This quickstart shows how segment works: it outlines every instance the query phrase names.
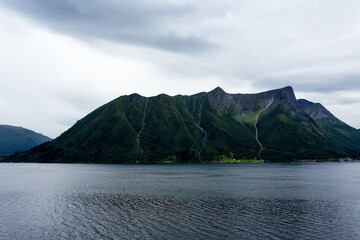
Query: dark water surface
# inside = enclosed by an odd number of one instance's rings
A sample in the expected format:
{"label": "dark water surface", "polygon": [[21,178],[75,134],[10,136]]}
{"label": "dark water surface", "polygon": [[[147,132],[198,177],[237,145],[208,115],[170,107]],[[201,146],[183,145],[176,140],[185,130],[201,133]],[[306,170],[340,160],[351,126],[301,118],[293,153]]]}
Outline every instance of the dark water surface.
{"label": "dark water surface", "polygon": [[51,164],[7,164],[0,164],[0,239],[360,239],[360,164],[354,163],[291,164],[235,164],[131,165]]}

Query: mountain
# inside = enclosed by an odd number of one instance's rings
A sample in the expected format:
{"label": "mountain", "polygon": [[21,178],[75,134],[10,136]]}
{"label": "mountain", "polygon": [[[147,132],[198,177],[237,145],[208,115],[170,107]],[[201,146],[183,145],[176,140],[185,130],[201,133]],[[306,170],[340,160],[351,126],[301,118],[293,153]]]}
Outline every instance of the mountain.
{"label": "mountain", "polygon": [[353,156],[360,156],[360,151],[359,147],[360,145],[360,136],[358,130],[349,126],[343,122],[338,119],[332,114],[323,106],[319,103],[313,103],[304,99],[297,100],[300,105],[307,114],[312,117],[319,127],[325,130],[327,136],[331,141],[337,145],[342,147],[346,152]]}
{"label": "mountain", "polygon": [[43,135],[24,128],[5,125],[0,125],[0,156],[5,156],[10,155],[16,152],[21,152],[29,149],[43,143],[51,140],[51,139]]}
{"label": "mountain", "polygon": [[304,100],[297,100],[291,87],[287,87],[256,94],[228,94],[219,87],[209,92],[203,92],[189,96],[178,95],[173,97],[163,94],[149,98],[134,94],[120,97],[100,107],[80,120],[76,124],[53,141],[45,143],[26,152],[15,155],[6,160],[11,161],[64,162],[82,162],[123,163],[140,162],[145,163],[176,159],[181,162],[203,162],[215,160],[224,155],[239,159],[264,159],[272,161],[287,161],[297,159],[323,159],[349,157],[360,158],[360,132],[337,119],[321,105]]}

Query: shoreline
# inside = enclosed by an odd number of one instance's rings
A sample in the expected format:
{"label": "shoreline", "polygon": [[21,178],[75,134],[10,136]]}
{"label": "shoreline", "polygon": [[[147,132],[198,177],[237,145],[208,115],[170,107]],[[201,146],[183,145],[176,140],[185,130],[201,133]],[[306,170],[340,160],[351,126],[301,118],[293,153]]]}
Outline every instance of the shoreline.
{"label": "shoreline", "polygon": [[12,164],[21,163],[32,164],[30,163],[37,164],[110,164],[114,164],[119,165],[123,164],[128,165],[165,165],[180,164],[178,165],[185,164],[222,164],[220,165],[227,164],[260,164],[283,163],[359,163],[360,161],[359,159],[307,159],[297,160],[281,161],[277,161],[259,160],[253,161],[249,160],[245,161],[238,160],[234,161],[228,161],[221,162],[217,161],[201,162],[178,162],[162,161],[145,163],[135,162],[110,163],[88,162],[20,162],[6,161],[2,161],[5,159],[0,159],[0,163],[7,163]]}
{"label": "shoreline", "polygon": [[340,158],[338,159],[308,159],[294,160],[290,161],[293,162],[301,162],[308,163],[317,162],[315,163],[321,162],[319,163],[324,162],[337,162],[341,163],[346,162],[360,162],[360,160],[359,159],[345,158]]}

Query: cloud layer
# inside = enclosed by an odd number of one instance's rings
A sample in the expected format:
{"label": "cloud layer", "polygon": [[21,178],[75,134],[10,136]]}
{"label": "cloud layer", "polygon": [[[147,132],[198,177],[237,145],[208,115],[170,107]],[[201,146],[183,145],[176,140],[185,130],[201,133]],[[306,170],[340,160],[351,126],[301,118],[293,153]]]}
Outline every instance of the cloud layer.
{"label": "cloud layer", "polygon": [[5,5],[22,13],[55,30],[85,40],[94,40],[101,39],[119,43],[123,43],[151,47],[172,52],[180,52],[185,53],[192,52],[200,52],[214,47],[207,39],[193,34],[184,34],[177,31],[175,27],[171,27],[168,23],[180,18],[184,18],[196,11],[190,4],[171,4],[164,1],[101,1],[97,0],[81,1],[65,0],[61,1],[53,0],[30,0],[26,1],[18,0],[2,1]]}
{"label": "cloud layer", "polygon": [[360,81],[360,2],[355,0],[314,1],[306,0],[273,0],[225,0],[220,2],[213,0],[143,0],[135,1],[91,0],[87,1],[75,0],[0,0],[0,50],[3,56],[0,60],[0,111],[8,113],[0,118],[0,122],[28,127],[54,137],[69,127],[78,119],[98,106],[120,95],[135,92],[149,96],[164,92],[170,94],[188,94],[210,90],[219,85],[229,92],[255,92],[292,85],[298,96],[321,102],[342,120],[360,129],[359,97]]}

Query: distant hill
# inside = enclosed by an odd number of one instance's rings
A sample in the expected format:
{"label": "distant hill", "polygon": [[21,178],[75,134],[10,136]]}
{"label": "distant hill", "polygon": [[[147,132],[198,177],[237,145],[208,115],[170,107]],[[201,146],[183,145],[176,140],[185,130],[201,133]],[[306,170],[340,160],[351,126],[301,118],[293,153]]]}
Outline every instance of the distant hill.
{"label": "distant hill", "polygon": [[360,132],[340,121],[321,105],[304,100],[297,100],[291,87],[282,88],[255,94],[228,94],[219,87],[209,92],[203,92],[189,96],[178,95],[173,97],[163,94],[148,98],[135,94],[120,97],[100,107],[80,120],[76,124],[53,141],[41,145],[26,152],[12,156],[6,161],[67,162],[129,163],[134,162],[148,163],[162,161],[197,162],[206,162],[218,159],[223,155],[238,159],[263,159],[271,161],[285,161],[303,159],[324,159],[348,157],[360,158]]}
{"label": "distant hill", "polygon": [[24,128],[5,125],[0,125],[0,156],[5,156],[10,155],[16,152],[21,152],[29,149],[43,143],[51,140],[51,139],[43,135]]}

